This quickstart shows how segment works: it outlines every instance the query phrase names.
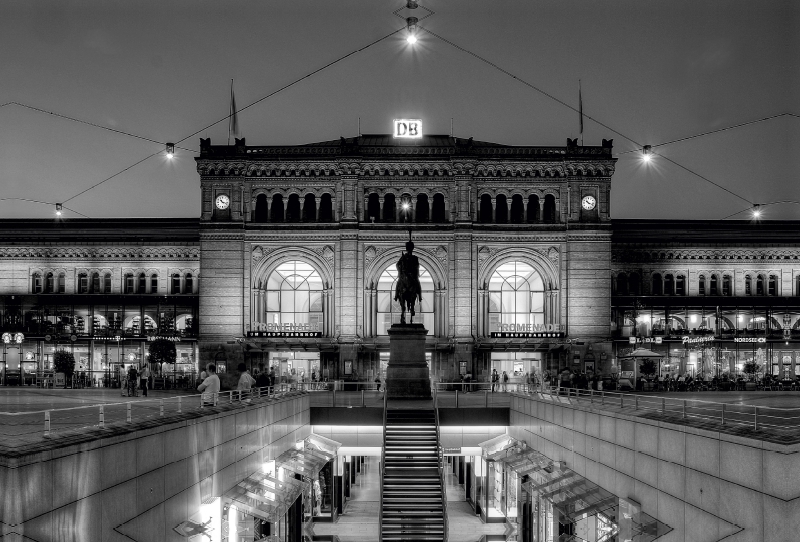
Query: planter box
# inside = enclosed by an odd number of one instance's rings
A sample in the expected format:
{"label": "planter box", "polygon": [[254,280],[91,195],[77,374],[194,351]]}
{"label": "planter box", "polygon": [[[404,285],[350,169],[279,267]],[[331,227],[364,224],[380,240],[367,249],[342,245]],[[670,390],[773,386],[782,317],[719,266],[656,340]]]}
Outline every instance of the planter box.
{"label": "planter box", "polygon": [[754,382],[746,382],[745,385],[745,390],[748,391],[755,391],[757,388],[757,384]]}

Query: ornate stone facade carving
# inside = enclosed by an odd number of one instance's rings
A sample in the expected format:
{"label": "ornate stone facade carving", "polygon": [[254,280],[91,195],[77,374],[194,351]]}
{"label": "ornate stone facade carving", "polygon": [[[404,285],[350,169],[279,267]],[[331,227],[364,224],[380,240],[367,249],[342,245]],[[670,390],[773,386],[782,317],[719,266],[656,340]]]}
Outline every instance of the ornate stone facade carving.
{"label": "ornate stone facade carving", "polygon": [[0,247],[0,258],[53,258],[76,259],[88,258],[93,259],[112,259],[125,260],[138,259],[142,260],[167,259],[199,259],[199,248],[193,247],[138,247],[134,246],[106,247],[88,247],[74,246],[64,247],[50,246],[48,247]]}

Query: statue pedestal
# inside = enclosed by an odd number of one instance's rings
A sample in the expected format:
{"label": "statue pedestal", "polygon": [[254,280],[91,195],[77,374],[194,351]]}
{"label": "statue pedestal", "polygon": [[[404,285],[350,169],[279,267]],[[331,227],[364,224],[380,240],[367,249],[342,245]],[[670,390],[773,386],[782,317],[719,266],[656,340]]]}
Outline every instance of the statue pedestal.
{"label": "statue pedestal", "polygon": [[393,324],[388,331],[390,342],[390,360],[387,368],[386,387],[389,399],[431,399],[431,385],[429,371],[425,354],[425,343],[427,331],[422,324]]}

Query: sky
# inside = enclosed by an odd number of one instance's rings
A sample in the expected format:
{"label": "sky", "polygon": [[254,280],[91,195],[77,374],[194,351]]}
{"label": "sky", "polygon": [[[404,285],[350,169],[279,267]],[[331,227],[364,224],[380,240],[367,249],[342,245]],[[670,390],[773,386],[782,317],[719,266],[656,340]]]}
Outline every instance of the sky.
{"label": "sky", "polygon": [[[579,114],[555,100],[577,108],[580,79],[584,113],[607,126],[585,119],[584,143],[591,146],[612,138],[619,161],[612,182],[611,214],[615,218],[701,219],[748,218],[753,203],[800,202],[800,116],[800,92],[800,3],[793,1],[630,0],[595,2],[584,0],[420,0],[435,13],[420,23],[419,42],[409,46],[402,31],[350,56],[239,113],[239,129],[249,145],[299,144],[356,136],[360,117],[362,133],[390,133],[393,118],[422,118],[425,133],[449,134],[452,117],[455,136],[512,145],[565,145],[567,138],[579,137]],[[228,115],[231,78],[235,80],[236,106],[243,107],[406,25],[391,12],[405,6],[405,0],[169,0],[36,0],[2,0],[0,12],[0,218],[52,218],[56,202],[65,202],[65,217],[198,217],[201,187],[195,164],[200,137],[211,137],[213,145],[227,143],[227,121],[202,129]],[[644,164],[638,149],[777,115],[781,117],[653,149],[661,155]],[[800,219],[800,203],[764,206],[764,219]],[[184,140],[172,161],[161,153],[121,172],[164,148],[163,142]],[[29,108],[35,108],[136,135],[156,143],[68,120]],[[483,58],[518,78],[513,78],[473,55]]]}

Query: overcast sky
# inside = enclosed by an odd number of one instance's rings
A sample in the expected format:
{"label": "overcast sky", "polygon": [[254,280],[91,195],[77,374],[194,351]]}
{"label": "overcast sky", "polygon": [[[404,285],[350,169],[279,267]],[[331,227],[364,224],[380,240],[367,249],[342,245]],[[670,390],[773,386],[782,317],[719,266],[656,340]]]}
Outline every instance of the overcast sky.
{"label": "overcast sky", "polygon": [[[230,78],[235,79],[237,106],[243,106],[405,25],[391,11],[404,6],[405,0],[224,0],[138,0],[129,2],[105,0],[2,0],[0,10],[0,103],[17,102],[163,142],[179,140],[228,114]],[[429,0],[420,2],[436,12],[420,24],[570,105],[578,106],[578,80],[582,79],[584,112],[639,143],[653,145],[783,113],[800,114],[800,9],[797,1],[604,1]],[[239,114],[240,129],[248,144],[299,144],[357,135],[359,116],[363,133],[389,133],[393,117],[422,117],[426,133],[449,133],[452,116],[456,136],[513,145],[564,145],[568,137],[578,137],[578,114],[449,44],[421,31],[413,48],[399,32]],[[655,149],[660,153],[739,195],[742,200],[661,159],[644,166],[638,152],[621,154],[612,183],[612,217],[719,219],[748,207],[750,202],[800,201],[800,117],[784,117]],[[65,200],[164,147],[13,105],[0,107],[0,198],[24,198],[56,203]],[[200,193],[193,152],[180,151],[172,162],[159,154],[65,204],[90,217],[194,217],[199,215]],[[0,218],[53,217],[54,206],[14,200],[0,201]],[[637,149],[636,144],[586,119],[584,139],[588,146],[613,137],[616,154]],[[181,144],[197,151],[201,135],[220,145],[228,140],[225,121]],[[765,217],[800,219],[800,205],[777,205],[767,208]]]}

